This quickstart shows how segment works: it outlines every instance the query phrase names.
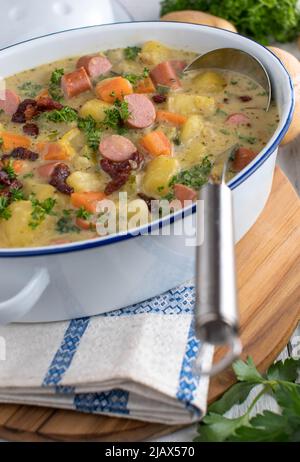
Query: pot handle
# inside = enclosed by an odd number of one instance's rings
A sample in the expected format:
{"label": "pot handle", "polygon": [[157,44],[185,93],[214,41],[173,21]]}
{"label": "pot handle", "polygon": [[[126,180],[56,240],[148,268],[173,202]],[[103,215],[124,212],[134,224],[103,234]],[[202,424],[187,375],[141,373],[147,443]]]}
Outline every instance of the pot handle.
{"label": "pot handle", "polygon": [[20,292],[9,299],[0,303],[0,325],[5,325],[18,320],[30,311],[38,301],[49,284],[50,280],[49,274],[46,268],[36,268],[32,277],[24,288]]}

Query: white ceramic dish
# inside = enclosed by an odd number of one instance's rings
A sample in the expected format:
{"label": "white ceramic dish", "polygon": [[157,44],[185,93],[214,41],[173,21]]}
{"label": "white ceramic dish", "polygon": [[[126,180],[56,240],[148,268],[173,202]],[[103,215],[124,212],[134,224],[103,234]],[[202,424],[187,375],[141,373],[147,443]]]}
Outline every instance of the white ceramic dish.
{"label": "white ceramic dish", "polygon": [[[186,246],[186,236],[148,236],[142,235],[135,237],[125,233],[91,241],[43,248],[17,249],[0,249],[0,322],[9,322],[17,320],[24,322],[54,321],[98,314],[139,302],[163,292],[192,277],[194,273],[194,260],[195,248]],[[205,26],[153,21],[155,22],[125,23],[84,28],[52,34],[15,45],[0,51],[0,66],[4,77],[25,69],[69,56],[141,43],[154,38],[173,47],[192,50],[201,53],[220,47],[235,47],[253,54],[264,64],[271,77],[274,97],[280,110],[280,120],[277,130],[265,148],[253,162],[229,183],[233,191],[235,218],[235,230],[237,242],[255,222],[263,209],[271,189],[278,145],[288,128],[293,113],[294,99],[290,77],[280,61],[268,50],[255,42],[230,32]],[[189,216],[184,219],[189,226],[193,220],[195,208],[187,210]],[[156,226],[163,226],[164,222],[158,222]],[[182,218],[175,214],[175,220]]]}

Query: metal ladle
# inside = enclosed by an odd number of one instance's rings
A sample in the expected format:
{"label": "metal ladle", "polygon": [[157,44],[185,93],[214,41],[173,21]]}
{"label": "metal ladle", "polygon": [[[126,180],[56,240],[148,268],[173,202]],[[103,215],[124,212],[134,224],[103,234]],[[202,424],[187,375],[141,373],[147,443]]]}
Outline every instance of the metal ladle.
{"label": "metal ladle", "polygon": [[[203,243],[197,246],[196,257],[196,287],[195,326],[196,334],[202,345],[196,363],[199,367],[202,375],[215,375],[231,364],[240,354],[242,350],[239,334],[238,313],[234,242],[232,197],[231,190],[226,184],[226,174],[229,162],[238,145],[234,145],[224,153],[221,158],[225,158],[222,176],[220,182],[210,182],[203,186],[199,193],[199,200],[204,201],[204,215],[197,213],[197,229],[203,229]],[[201,354],[204,350],[204,346],[209,344],[214,345],[226,345],[230,347],[229,351],[221,361],[206,370],[202,366]]]}
{"label": "metal ladle", "polygon": [[264,90],[266,91],[267,97],[266,111],[268,111],[271,100],[271,83],[267,72],[263,64],[256,58],[247,52],[233,48],[220,48],[208,52],[198,57],[184,69],[183,73],[211,68],[230,70],[244,74],[248,76],[261,85]]}

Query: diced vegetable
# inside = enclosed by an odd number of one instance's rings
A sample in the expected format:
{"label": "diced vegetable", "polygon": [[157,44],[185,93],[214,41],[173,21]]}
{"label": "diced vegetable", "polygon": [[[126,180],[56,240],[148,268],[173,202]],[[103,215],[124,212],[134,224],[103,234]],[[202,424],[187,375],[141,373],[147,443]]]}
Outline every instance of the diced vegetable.
{"label": "diced vegetable", "polygon": [[198,75],[193,79],[193,83],[194,83],[198,91],[205,93],[205,94],[210,93],[217,93],[222,91],[226,85],[226,82],[222,75],[216,72],[211,71],[207,71],[202,73]]}
{"label": "diced vegetable", "polygon": [[43,159],[48,161],[53,160],[58,160],[65,161],[70,159],[70,155],[68,151],[65,146],[61,143],[58,142],[54,143],[44,143],[42,142],[37,145],[38,152],[42,155]]}
{"label": "diced vegetable", "polygon": [[146,195],[150,197],[159,197],[164,196],[170,191],[169,183],[178,170],[178,164],[176,159],[168,157],[161,156],[152,160],[148,165],[142,183],[143,190]]}
{"label": "diced vegetable", "polygon": [[100,173],[93,172],[75,171],[69,176],[67,180],[67,184],[74,189],[74,191],[79,193],[88,191],[91,192],[96,192],[104,188],[104,182],[103,178]]}
{"label": "diced vegetable", "polygon": [[161,122],[163,123],[165,122],[178,127],[182,126],[187,121],[187,117],[176,113],[162,110],[158,110],[156,118],[157,122]]}
{"label": "diced vegetable", "polygon": [[143,45],[142,50],[140,54],[140,56],[142,60],[145,64],[154,65],[158,64],[165,60],[169,59],[170,54],[171,50],[167,47],[161,43],[156,41],[148,41]]}
{"label": "diced vegetable", "polygon": [[97,97],[104,101],[108,103],[114,103],[118,99],[122,99],[126,95],[133,94],[133,89],[131,83],[126,79],[122,77],[113,77],[115,78],[105,79],[99,82],[96,87],[96,93]]}
{"label": "diced vegetable", "polygon": [[202,116],[198,115],[194,115],[190,116],[186,121],[182,128],[180,138],[182,142],[186,144],[187,143],[196,138],[200,139],[203,128],[203,120]]}
{"label": "diced vegetable", "polygon": [[187,94],[180,93],[171,95],[168,100],[168,109],[172,112],[178,113],[187,116],[194,114],[200,113],[206,115],[210,115],[214,113],[215,109],[215,101],[213,97],[207,96]]}
{"label": "diced vegetable", "polygon": [[98,202],[106,198],[105,194],[102,192],[88,192],[76,193],[76,192],[71,195],[71,202],[74,207],[79,208],[83,207],[83,208],[89,212],[94,213],[96,212],[97,205],[97,201]]}
{"label": "diced vegetable", "polygon": [[2,147],[5,152],[11,151],[15,148],[20,147],[29,148],[31,145],[31,141],[28,137],[14,133],[10,132],[6,132],[4,131],[2,132],[1,132],[0,136],[3,142],[2,143]]}
{"label": "diced vegetable", "polygon": [[162,156],[171,156],[172,152],[172,146],[170,141],[162,131],[157,130],[149,133],[144,136],[140,141],[140,145],[153,157]]}
{"label": "diced vegetable", "polygon": [[94,120],[98,122],[102,122],[105,118],[106,114],[106,111],[114,107],[110,104],[105,102],[98,99],[94,99],[87,101],[81,108],[79,112],[79,113],[82,118],[86,118],[90,115]]}
{"label": "diced vegetable", "polygon": [[10,246],[19,247],[29,246],[33,244],[38,235],[45,233],[47,228],[51,222],[53,218],[49,216],[38,227],[34,228],[30,226],[32,219],[33,207],[30,201],[21,200],[13,203],[8,207],[11,213],[11,218],[2,224],[4,233]]}

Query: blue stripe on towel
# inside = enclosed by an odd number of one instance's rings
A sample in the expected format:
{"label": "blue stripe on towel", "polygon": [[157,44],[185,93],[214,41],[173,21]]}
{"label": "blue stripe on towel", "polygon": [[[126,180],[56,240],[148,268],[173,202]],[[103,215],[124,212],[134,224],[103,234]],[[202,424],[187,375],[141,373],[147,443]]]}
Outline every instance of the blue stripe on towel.
{"label": "blue stripe on towel", "polygon": [[170,315],[189,314],[193,313],[195,300],[195,290],[193,286],[180,286],[153,298],[140,303],[136,304],[117,310],[103,314],[104,317],[126,316],[150,313]]}
{"label": "blue stripe on towel", "polygon": [[75,395],[74,400],[74,405],[76,410],[81,412],[94,413],[98,413],[102,412],[129,415],[128,403],[129,397],[129,393],[120,389],[117,389],[106,392],[96,393],[79,394]]}
{"label": "blue stripe on towel", "polygon": [[186,408],[190,410],[195,414],[200,416],[199,410],[191,404],[194,399],[194,395],[196,391],[199,384],[200,375],[196,375],[193,369],[196,358],[199,350],[200,344],[195,335],[194,320],[192,320],[188,334],[187,343],[186,349],[181,368],[179,379],[179,383],[177,392],[176,397],[185,404]]}
{"label": "blue stripe on towel", "polygon": [[[71,321],[65,333],[61,344],[52,361],[43,381],[43,386],[57,386],[61,381],[65,373],[70,366],[71,363],[80,343],[80,341],[85,332],[91,318],[82,318],[80,319],[76,319]],[[60,388],[56,388],[58,392]]]}

